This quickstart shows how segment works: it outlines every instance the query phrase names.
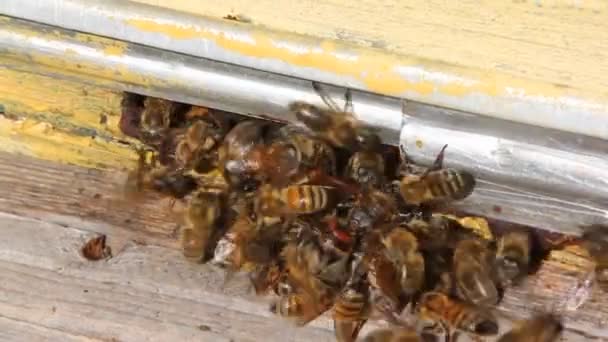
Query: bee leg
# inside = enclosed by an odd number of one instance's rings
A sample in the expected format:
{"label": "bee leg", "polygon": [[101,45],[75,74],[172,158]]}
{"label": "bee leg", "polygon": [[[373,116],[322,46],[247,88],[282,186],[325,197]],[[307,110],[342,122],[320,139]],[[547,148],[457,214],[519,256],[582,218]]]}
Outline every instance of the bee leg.
{"label": "bee leg", "polygon": [[400,163],[397,176],[399,176],[413,173],[413,169],[411,165],[412,163],[411,159],[408,156],[403,145],[399,145],[400,153]]}
{"label": "bee leg", "polygon": [[313,88],[315,91],[320,97],[325,104],[332,110],[336,111],[340,111],[340,108],[336,103],[329,95],[321,86],[320,83],[313,81],[312,84]]}
{"label": "bee leg", "polygon": [[355,194],[360,192],[360,189],[358,185],[344,181],[337,177],[332,176],[325,174],[318,169],[315,169],[309,173],[308,181],[312,184],[318,184],[328,186],[332,186],[338,188],[351,194]]}
{"label": "bee leg", "polygon": [[431,167],[427,168],[425,172],[419,177],[421,178],[425,178],[429,173],[434,171],[439,170],[443,167],[444,152],[448,145],[447,144],[443,146],[443,147],[437,156]]}
{"label": "bee leg", "polygon": [[448,146],[449,145],[445,144],[440,151],[437,156],[433,164],[430,169],[432,171],[438,170],[442,168],[443,168],[443,164],[444,156],[445,151]]}
{"label": "bee leg", "polygon": [[355,341],[356,341],[360,331],[367,321],[367,319],[363,319],[363,320],[358,321],[353,329],[352,334],[352,340]]}
{"label": "bee leg", "polygon": [[451,333],[450,329],[445,329],[445,327],[444,326],[445,332],[445,342],[451,342],[455,341],[455,336]]}
{"label": "bee leg", "polygon": [[352,100],[352,95],[351,90],[347,88],[344,95],[345,101],[344,108],[344,112],[347,113],[352,113],[354,112],[354,108]]}
{"label": "bee leg", "polygon": [[451,342],[456,342],[458,340],[460,333],[458,331],[454,331],[451,335]]}

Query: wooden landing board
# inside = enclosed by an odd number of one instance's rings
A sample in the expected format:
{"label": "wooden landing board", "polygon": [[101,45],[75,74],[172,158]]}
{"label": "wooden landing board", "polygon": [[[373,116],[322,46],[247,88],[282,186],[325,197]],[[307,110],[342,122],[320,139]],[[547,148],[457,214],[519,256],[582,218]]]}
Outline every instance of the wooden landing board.
{"label": "wooden landing board", "polygon": [[[100,171],[74,166],[61,165],[31,158],[0,153],[0,261],[0,329],[0,340],[17,341],[24,335],[35,341],[45,335],[55,341],[88,340],[109,341],[186,340],[251,341],[253,336],[266,336],[269,341],[332,341],[331,323],[326,315],[304,328],[298,329],[268,313],[268,300],[254,297],[248,289],[244,278],[238,278],[224,286],[223,272],[210,266],[190,264],[181,255],[176,238],[176,220],[164,203],[153,197],[143,202],[129,205],[116,205],[116,188],[124,175],[117,171]],[[579,340],[584,337],[608,336],[608,332],[602,328],[602,317],[607,317],[608,300],[604,293],[596,292],[579,310],[566,316],[566,325],[575,329],[567,332],[565,340]],[[552,298],[559,298],[558,287],[539,286],[534,278],[522,288],[508,291],[500,309],[512,318],[521,318],[550,305]],[[97,232],[107,234],[114,257],[106,261],[88,262],[79,255],[79,247]],[[571,283],[575,280],[566,266],[553,263],[553,277],[541,279],[544,284],[555,282]],[[511,324],[504,320],[500,329],[506,329]],[[371,323],[364,331],[368,331],[379,323]]]}

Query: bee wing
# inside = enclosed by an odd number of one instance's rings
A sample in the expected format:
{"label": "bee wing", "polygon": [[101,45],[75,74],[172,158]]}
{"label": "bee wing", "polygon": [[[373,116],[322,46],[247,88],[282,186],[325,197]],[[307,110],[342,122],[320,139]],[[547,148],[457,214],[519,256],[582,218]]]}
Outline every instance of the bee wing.
{"label": "bee wing", "polygon": [[326,284],[331,285],[329,286],[343,284],[346,280],[348,276],[347,268],[349,259],[349,256],[345,256],[340,259],[324,268],[318,275],[317,277]]}
{"label": "bee wing", "polygon": [[487,302],[498,298],[497,290],[491,278],[484,273],[472,270],[467,270],[462,274],[458,288],[463,297],[462,299],[476,303]]}
{"label": "bee wing", "polygon": [[330,96],[327,92],[328,91],[324,90],[318,82],[312,82],[312,85],[314,90],[321,99],[332,111],[340,112],[343,110],[337,104]]}

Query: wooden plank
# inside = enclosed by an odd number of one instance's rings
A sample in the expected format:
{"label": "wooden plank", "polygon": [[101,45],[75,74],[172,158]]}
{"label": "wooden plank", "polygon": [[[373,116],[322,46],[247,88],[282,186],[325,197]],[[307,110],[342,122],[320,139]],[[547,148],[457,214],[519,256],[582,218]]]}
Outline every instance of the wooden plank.
{"label": "wooden plank", "polygon": [[604,97],[599,90],[608,85],[608,40],[604,34],[608,29],[608,23],[605,19],[608,7],[605,1],[487,1],[481,4],[476,1],[435,1],[365,0],[354,2],[339,0],[323,0],[312,2],[292,0],[279,2],[268,0],[253,1],[249,0],[132,0],[138,2],[190,13],[220,18],[230,14],[240,16],[245,20],[274,30],[342,40],[398,54],[426,59],[426,63],[447,63],[471,70],[485,70],[489,79],[498,71],[523,79],[535,80],[572,89],[584,90],[598,97]]}
{"label": "wooden plank", "polygon": [[[0,242],[0,274],[8,274],[11,297],[21,298],[0,305],[0,310],[7,319],[37,324],[41,321],[44,327],[55,329],[70,327],[67,333],[107,339],[138,340],[149,337],[158,330],[141,328],[161,322],[168,332],[158,336],[187,338],[197,332],[193,327],[204,324],[212,327],[212,332],[247,341],[247,330],[256,331],[258,324],[264,329],[285,329],[268,336],[270,340],[280,340],[293,334],[296,339],[316,338],[331,339],[331,323],[326,315],[313,323],[310,329],[292,329],[267,312],[267,300],[251,296],[242,277],[224,286],[223,273],[211,266],[189,264],[181,255],[175,232],[177,225],[173,216],[153,197],[132,206],[113,206],[114,185],[118,185],[116,173],[54,163],[0,153],[0,212],[11,212],[0,216],[3,238]],[[565,297],[564,287],[547,287],[542,284],[573,284],[580,280],[567,265],[554,262],[540,277],[533,277],[521,287],[508,290],[499,310],[509,319],[501,321],[502,332],[510,326],[509,320],[526,317],[532,313],[556,307],[552,303]],[[585,304],[575,312],[565,312],[569,339],[590,336],[608,336],[598,317],[608,317],[608,297],[596,290]],[[92,263],[85,261],[78,253],[79,248],[95,232],[106,233],[115,256],[107,262]],[[82,324],[113,332],[108,335],[98,335],[79,326],[71,327],[79,315],[88,316]],[[66,305],[66,316],[56,322],[44,315],[56,305]],[[36,295],[36,307],[24,307],[25,297]],[[77,300],[64,302],[65,288],[71,293],[78,293]],[[131,333],[124,332],[123,322],[130,322],[139,327]],[[213,317],[235,319],[234,327],[228,329],[225,323]],[[103,302],[101,298],[117,298],[117,308]],[[89,299],[80,289],[96,294]],[[20,297],[12,293],[17,289],[23,289]],[[90,316],[99,307],[103,314]],[[160,310],[160,319],[149,312]],[[370,324],[364,332],[378,325]]]}
{"label": "wooden plank", "polygon": [[124,136],[118,129],[118,122],[120,118],[120,108],[121,94],[103,88],[95,87],[67,80],[57,76],[53,77],[43,76],[21,71],[23,64],[0,58],[0,109],[0,151],[22,154],[48,160],[97,168],[119,168],[134,165],[136,154],[129,145],[133,140]]}
{"label": "wooden plank", "polygon": [[169,203],[151,193],[139,202],[127,202],[122,193],[122,185],[126,177],[126,173],[116,170],[105,172],[93,169],[52,163],[23,156],[0,153],[0,211],[8,212],[66,225],[79,224],[89,226],[88,230],[106,233],[111,229],[125,241],[136,240],[142,243],[150,243],[166,246],[177,246],[175,239],[179,222],[175,214],[169,208]]}
{"label": "wooden plank", "polygon": [[101,340],[88,338],[87,337],[70,334],[57,329],[50,329],[31,322],[7,318],[0,314],[0,340],[5,341],[23,341],[25,340],[34,342],[37,341],[77,342],[88,341],[99,341]]}
{"label": "wooden plank", "polygon": [[0,243],[0,270],[2,277],[0,284],[0,316],[14,331],[24,324],[36,326],[38,330],[49,329],[56,335],[61,332],[68,335],[81,336],[103,341],[180,340],[255,341],[261,336],[267,336],[271,340],[282,340],[287,336],[293,341],[331,340],[332,334],[328,329],[311,327],[294,331],[276,319],[268,319],[267,306],[256,300],[246,298],[247,289],[242,282],[230,283],[222,288],[223,274],[209,267],[187,263],[177,251],[161,247],[131,244],[109,261],[89,262],[79,255],[79,248],[92,234],[81,230],[5,214],[0,214],[4,237]]}

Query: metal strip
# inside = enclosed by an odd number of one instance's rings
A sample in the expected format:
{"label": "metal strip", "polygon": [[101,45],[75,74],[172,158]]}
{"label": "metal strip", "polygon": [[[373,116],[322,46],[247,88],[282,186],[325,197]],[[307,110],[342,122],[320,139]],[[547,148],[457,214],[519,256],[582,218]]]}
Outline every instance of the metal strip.
{"label": "metal strip", "polygon": [[597,94],[586,94],[551,84],[514,78],[496,71],[471,70],[407,56],[396,56],[387,51],[353,46],[334,41],[270,31],[258,26],[237,23],[233,21],[211,19],[123,0],[50,0],[38,1],[4,0],[0,2],[0,14],[31,20],[56,26],[118,39],[149,46],[294,77],[319,81],[360,90],[398,97],[513,121],[608,139],[608,99]]}
{"label": "metal strip", "polygon": [[[554,230],[573,232],[578,224],[604,222],[608,211],[607,197],[608,187],[604,170],[608,170],[608,161],[600,156],[608,150],[608,141],[515,124],[411,102],[407,104],[405,120],[399,100],[354,91],[353,95],[355,111],[361,119],[373,125],[381,127],[385,141],[392,144],[402,142],[415,160],[428,163],[445,143],[449,144],[445,164],[472,170],[479,178],[479,187],[470,198],[461,204],[461,208],[469,212]],[[0,18],[0,52],[5,56],[27,62],[31,71],[71,78],[111,88],[136,92],[246,114],[264,115],[278,120],[294,120],[286,111],[287,103],[297,99],[322,104],[307,81],[142,46],[69,31],[15,19]],[[343,90],[331,87],[331,92],[337,100],[343,95]]]}

